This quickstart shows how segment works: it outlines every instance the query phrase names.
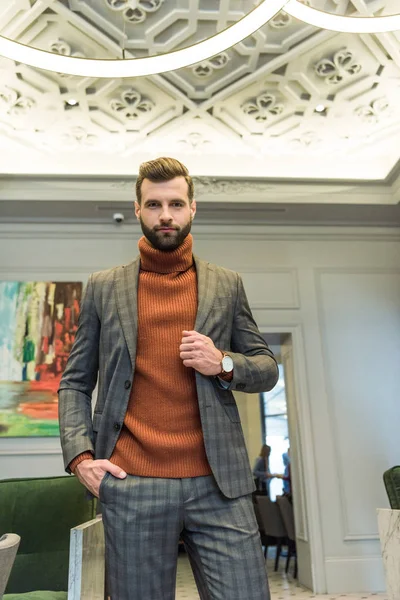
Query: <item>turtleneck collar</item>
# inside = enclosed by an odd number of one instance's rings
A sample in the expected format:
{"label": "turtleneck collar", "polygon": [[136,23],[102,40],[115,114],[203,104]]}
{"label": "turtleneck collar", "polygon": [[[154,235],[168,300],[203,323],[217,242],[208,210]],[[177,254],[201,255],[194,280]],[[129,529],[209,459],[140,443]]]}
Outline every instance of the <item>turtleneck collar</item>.
{"label": "turtleneck collar", "polygon": [[138,242],[141,263],[140,268],[146,271],[152,271],[158,273],[169,273],[185,271],[193,265],[193,256],[192,252],[193,242],[193,237],[189,233],[182,244],[176,249],[172,251],[162,251],[151,246],[143,235]]}

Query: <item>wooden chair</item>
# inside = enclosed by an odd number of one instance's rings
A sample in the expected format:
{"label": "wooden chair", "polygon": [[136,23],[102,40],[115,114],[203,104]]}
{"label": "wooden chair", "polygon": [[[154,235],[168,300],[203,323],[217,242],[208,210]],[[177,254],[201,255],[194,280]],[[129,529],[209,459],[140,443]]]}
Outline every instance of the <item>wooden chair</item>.
{"label": "wooden chair", "polygon": [[278,507],[274,501],[273,503],[267,495],[254,495],[255,503],[254,508],[260,531],[262,545],[264,546],[264,554],[266,559],[269,546],[276,546],[276,552],[274,570],[277,571],[279,567],[279,559],[281,554],[282,546],[287,544],[287,532]]}
{"label": "wooden chair", "polygon": [[289,569],[290,559],[294,557],[295,564],[294,569],[294,577],[297,578],[297,573],[298,569],[297,562],[296,543],[295,526],[293,506],[286,496],[277,496],[276,503],[279,508],[279,510],[286,528],[288,540],[288,556],[287,556],[285,572],[287,573]]}

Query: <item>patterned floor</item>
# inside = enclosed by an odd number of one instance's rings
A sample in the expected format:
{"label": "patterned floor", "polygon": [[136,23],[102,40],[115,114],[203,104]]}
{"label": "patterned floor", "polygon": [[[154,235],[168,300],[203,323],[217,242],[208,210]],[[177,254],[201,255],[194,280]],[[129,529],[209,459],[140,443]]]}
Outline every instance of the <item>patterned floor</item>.
{"label": "patterned floor", "polygon": [[[370,594],[366,593],[360,594],[341,594],[313,595],[313,593],[298,586],[290,575],[286,576],[283,570],[276,573],[270,567],[268,559],[268,570],[272,600],[342,600],[346,599],[351,600],[387,600],[386,594]],[[184,554],[180,554],[178,564],[176,600],[200,600],[187,556]]]}

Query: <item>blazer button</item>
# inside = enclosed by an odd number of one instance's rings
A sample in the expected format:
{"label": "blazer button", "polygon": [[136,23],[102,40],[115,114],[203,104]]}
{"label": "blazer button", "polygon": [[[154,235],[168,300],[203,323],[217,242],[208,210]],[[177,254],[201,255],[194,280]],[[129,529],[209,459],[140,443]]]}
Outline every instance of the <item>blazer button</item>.
{"label": "blazer button", "polygon": [[121,428],[120,424],[117,422],[115,422],[114,425],[114,429],[115,431],[119,431]]}
{"label": "blazer button", "polygon": [[236,385],[236,389],[241,390],[245,389],[245,384],[243,383],[239,383]]}
{"label": "blazer button", "polygon": [[129,389],[131,386],[131,382],[128,380],[126,380],[124,384],[125,389]]}

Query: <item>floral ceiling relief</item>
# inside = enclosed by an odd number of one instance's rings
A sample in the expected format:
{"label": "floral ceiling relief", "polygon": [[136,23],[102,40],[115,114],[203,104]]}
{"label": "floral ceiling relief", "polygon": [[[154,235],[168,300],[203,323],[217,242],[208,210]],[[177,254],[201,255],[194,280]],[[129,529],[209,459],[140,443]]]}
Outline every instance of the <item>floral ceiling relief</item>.
{"label": "floral ceiling relief", "polygon": [[332,59],[328,58],[323,58],[314,65],[314,69],[317,76],[323,78],[327,85],[337,85],[359,73],[362,69],[362,65],[354,58],[353,52],[345,48],[343,48],[334,54]]}
{"label": "floral ceiling relief", "polygon": [[154,103],[147,99],[143,99],[141,95],[137,90],[131,88],[122,92],[119,98],[113,98],[110,102],[111,109],[124,119],[128,121],[135,121],[141,116],[153,110],[154,106]]}
{"label": "floral ceiling relief", "polygon": [[146,19],[149,13],[154,13],[160,8],[164,1],[165,0],[104,0],[107,6],[113,11],[122,12],[124,20],[132,24],[136,24],[143,23]]}
{"label": "floral ceiling relief", "polygon": [[256,97],[251,99],[243,104],[241,108],[243,112],[251,117],[258,123],[266,123],[283,112],[284,108],[284,104],[278,101],[275,95],[267,91],[265,91]]}

